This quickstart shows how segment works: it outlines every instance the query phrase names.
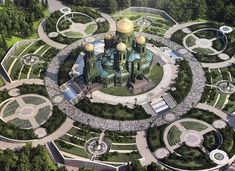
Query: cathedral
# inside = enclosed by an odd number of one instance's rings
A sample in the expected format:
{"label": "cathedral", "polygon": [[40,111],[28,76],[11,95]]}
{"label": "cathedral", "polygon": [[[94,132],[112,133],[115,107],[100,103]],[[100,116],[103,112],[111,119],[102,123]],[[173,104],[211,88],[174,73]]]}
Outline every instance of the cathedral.
{"label": "cathedral", "polygon": [[146,48],[146,38],[142,36],[134,37],[134,26],[133,22],[126,18],[123,18],[118,22],[116,28],[117,28],[115,36],[113,33],[106,33],[104,40],[104,44],[103,53],[97,54],[95,52],[95,46],[92,42],[84,45],[84,54],[83,58],[84,62],[83,75],[82,75],[84,82],[88,85],[99,82],[105,87],[119,86],[124,87],[129,83],[134,84],[138,78],[138,80],[144,80],[145,76],[149,74],[153,58],[153,53]]}

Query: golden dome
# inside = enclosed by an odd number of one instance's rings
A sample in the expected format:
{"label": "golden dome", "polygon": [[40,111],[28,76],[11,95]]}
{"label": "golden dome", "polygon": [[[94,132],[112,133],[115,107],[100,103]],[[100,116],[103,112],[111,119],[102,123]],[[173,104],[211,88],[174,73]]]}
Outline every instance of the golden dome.
{"label": "golden dome", "polygon": [[117,24],[117,31],[123,33],[129,33],[133,31],[134,30],[134,26],[133,22],[126,18],[124,18],[120,20]]}
{"label": "golden dome", "polygon": [[146,40],[144,36],[139,36],[136,38],[136,42],[139,44],[145,44]]}
{"label": "golden dome", "polygon": [[122,41],[121,43],[119,43],[116,47],[117,50],[121,52],[124,51],[126,51],[127,45],[126,47],[126,43],[125,45]]}
{"label": "golden dome", "polygon": [[94,45],[93,45],[90,43],[89,43],[85,45],[85,51],[90,52],[94,51]]}
{"label": "golden dome", "polygon": [[105,39],[108,39],[109,40],[113,38],[113,34],[110,32],[109,32],[105,34]]}

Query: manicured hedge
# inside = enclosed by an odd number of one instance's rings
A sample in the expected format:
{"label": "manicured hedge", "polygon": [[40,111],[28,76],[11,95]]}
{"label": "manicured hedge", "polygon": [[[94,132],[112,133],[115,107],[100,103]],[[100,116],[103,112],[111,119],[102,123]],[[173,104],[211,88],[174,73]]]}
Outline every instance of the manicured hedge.
{"label": "manicured hedge", "polygon": [[54,106],[53,108],[53,112],[52,116],[41,126],[44,127],[46,129],[48,134],[52,133],[58,129],[64,122],[66,119],[66,113],[65,115],[62,111],[61,112],[57,106]]}
{"label": "manicured hedge", "polygon": [[79,101],[79,103],[75,105],[76,107],[86,113],[89,113],[96,116],[105,118],[109,119],[122,120],[138,120],[148,118],[152,115],[147,114],[145,110],[144,110],[142,106],[137,105],[132,109],[122,105],[123,104],[113,105],[101,103],[92,103],[89,98],[85,97],[85,98]]}

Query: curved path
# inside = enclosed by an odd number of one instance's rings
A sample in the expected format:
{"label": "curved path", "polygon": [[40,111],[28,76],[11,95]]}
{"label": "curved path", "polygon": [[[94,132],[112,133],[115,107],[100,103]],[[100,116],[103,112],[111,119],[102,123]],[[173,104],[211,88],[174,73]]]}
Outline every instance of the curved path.
{"label": "curved path", "polygon": [[230,66],[235,63],[235,56],[234,56],[228,60],[223,62],[213,63],[201,63],[204,68],[208,68],[213,69],[222,68]]}
{"label": "curved path", "polygon": [[235,116],[233,116],[229,115],[222,111],[214,107],[204,103],[199,103],[196,107],[196,108],[204,110],[208,110],[208,111],[212,112],[221,118],[225,121],[232,127],[235,129]]}
{"label": "curved path", "polygon": [[[68,45],[66,44],[59,43],[53,40],[48,37],[44,30],[46,29],[44,29],[45,27],[46,19],[44,19],[39,25],[38,30],[38,34],[41,39],[46,43],[49,45],[58,49],[62,49],[66,47]],[[101,16],[106,19],[109,23],[110,27],[109,31],[115,31],[116,29],[116,22],[110,15],[103,13],[101,13]]]}
{"label": "curved path", "polygon": [[[31,142],[33,147],[35,147],[39,145],[45,145],[49,142],[53,141],[61,137],[73,127],[73,123],[74,121],[68,118],[67,118],[63,124],[62,123],[61,127],[51,134],[41,139],[35,140]],[[27,143],[16,142],[12,142],[0,141],[0,149],[2,150],[9,149],[15,149],[23,147]]]}
{"label": "curved path", "polygon": [[186,119],[181,119],[174,122],[167,126],[165,130],[164,131],[163,140],[165,144],[167,149],[172,153],[173,153],[176,148],[180,147],[183,142],[182,141],[182,137],[180,134],[180,142],[178,142],[178,143],[174,145],[170,145],[169,141],[168,140],[168,134],[172,127],[175,126],[180,130],[182,135],[186,134],[188,130],[180,123],[183,122],[196,122],[201,124],[207,126],[207,128],[200,132],[193,130],[191,131],[193,132],[197,132],[202,136],[207,133],[215,129],[209,124],[203,121],[195,119],[189,118],[184,118]]}
{"label": "curved path", "polygon": [[153,155],[148,146],[146,137],[147,137],[146,131],[139,131],[138,133],[137,131],[136,140],[136,144],[140,154],[143,158],[144,159],[140,161],[142,166],[146,166],[152,163],[152,162],[157,163],[158,163],[158,162],[154,156]]}
{"label": "curved path", "polygon": [[64,7],[64,6],[61,1],[57,0],[48,0],[48,8],[50,13],[52,13],[59,10],[63,7]]}
{"label": "curved path", "polygon": [[172,27],[171,28],[166,31],[168,32],[165,32],[164,37],[170,39],[173,34],[177,31],[186,27],[188,27],[192,25],[203,23],[205,22],[189,22],[187,23],[181,24],[177,24]]}
{"label": "curved path", "polygon": [[0,91],[7,90],[9,90],[15,88],[24,84],[30,84],[28,85],[33,84],[40,85],[44,85],[44,80],[40,79],[21,79],[23,80],[13,81],[11,83],[7,84],[4,86],[0,88]]}
{"label": "curved path", "polygon": [[108,21],[110,28],[109,27],[109,32],[117,31],[116,30],[116,22],[113,17],[105,13],[100,13],[100,15]]}
{"label": "curved path", "polygon": [[[160,125],[166,123],[161,116],[157,118],[155,117],[143,120],[125,121],[121,121],[106,119],[90,115],[91,114],[84,113],[78,109],[66,100],[66,101],[59,105],[60,110],[67,114],[71,118],[84,124],[90,125],[96,128],[99,128],[105,130],[110,130],[133,131],[146,130],[155,120],[155,124]],[[184,101],[171,111],[172,112],[179,116],[183,115],[187,112],[199,102],[205,86],[205,81],[204,72],[202,68],[200,63],[196,60],[192,54],[186,50],[181,46],[165,38],[144,33],[137,33],[135,35],[142,34],[149,39],[152,39],[161,43],[167,46],[171,49],[182,55],[188,61],[192,71],[193,71],[193,84],[191,89]],[[47,72],[45,78],[45,83],[49,96],[52,97],[59,93],[60,89],[58,85],[58,73],[60,66],[63,62],[68,56],[70,52],[78,46],[81,45],[84,40],[85,39],[81,39],[62,50],[57,56],[53,58],[51,62],[48,66]],[[100,38],[104,38],[104,33],[99,35],[94,35],[95,37]]]}
{"label": "curved path", "polygon": [[[227,67],[235,63],[235,56],[234,56],[228,60],[223,62],[213,63],[201,63],[204,68],[212,68],[210,69],[222,68]],[[188,27],[192,25],[204,23],[206,22],[188,22],[190,23],[178,24],[175,25],[169,29],[168,30],[165,34],[164,37],[170,39],[173,34],[177,31],[186,27]]]}
{"label": "curved path", "polygon": [[45,28],[44,30],[45,26],[46,20],[45,18],[39,25],[38,30],[38,34],[41,39],[46,43],[49,45],[58,49],[62,49],[66,47],[67,46],[66,44],[62,44],[54,41],[48,37],[46,33],[44,32]]}

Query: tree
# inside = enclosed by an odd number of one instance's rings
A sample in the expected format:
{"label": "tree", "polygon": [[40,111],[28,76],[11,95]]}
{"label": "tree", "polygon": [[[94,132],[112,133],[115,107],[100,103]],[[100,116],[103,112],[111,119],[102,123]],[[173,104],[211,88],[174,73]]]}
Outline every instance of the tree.
{"label": "tree", "polygon": [[107,7],[106,10],[108,13],[112,13],[116,12],[118,8],[118,4],[117,4],[116,0],[106,0]]}
{"label": "tree", "polygon": [[131,171],[145,171],[146,169],[142,167],[139,160],[134,160],[133,162],[132,160],[131,167]]}

